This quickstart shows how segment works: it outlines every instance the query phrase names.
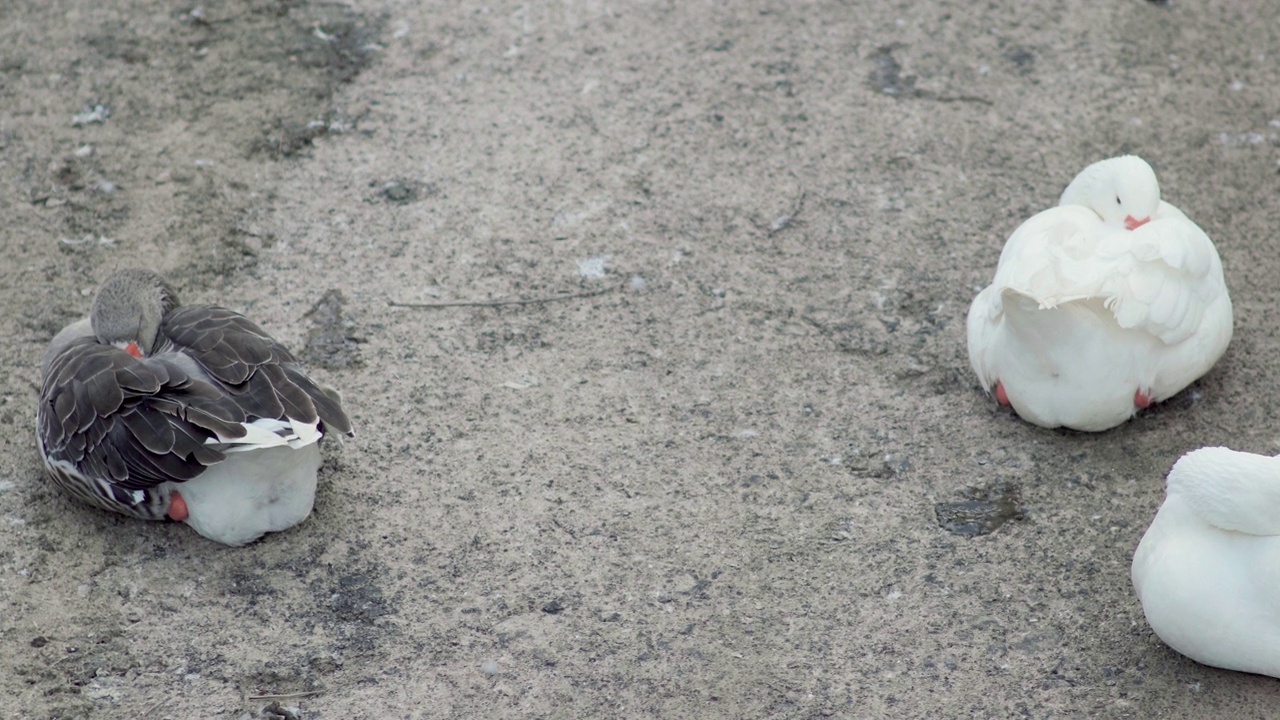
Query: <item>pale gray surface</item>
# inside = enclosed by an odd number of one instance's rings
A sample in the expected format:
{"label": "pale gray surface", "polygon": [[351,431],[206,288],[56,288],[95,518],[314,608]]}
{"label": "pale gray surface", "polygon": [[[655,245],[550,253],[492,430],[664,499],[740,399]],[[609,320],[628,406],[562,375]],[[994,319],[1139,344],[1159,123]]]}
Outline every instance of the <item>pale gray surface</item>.
{"label": "pale gray surface", "polygon": [[[308,719],[408,717],[1262,717],[1275,709],[1277,681],[1204,668],[1174,654],[1149,632],[1128,582],[1130,554],[1162,498],[1162,475],[1182,452],[1207,444],[1276,453],[1277,259],[1280,4],[1256,2],[882,3],[357,3],[347,6],[242,0],[189,3],[0,3],[0,308],[8,342],[0,344],[0,716],[24,718],[234,718],[267,705],[249,694],[318,691],[292,704]],[[75,505],[43,484],[32,430],[39,358],[54,331],[87,311],[91,289],[115,267],[137,263],[166,273],[186,299],[241,309],[300,352],[327,290],[341,290],[349,325],[327,339],[332,358],[364,361],[315,373],[342,391],[359,436],[329,450],[315,516],[299,528],[237,551],[213,545],[182,525],[144,524]],[[1050,203],[1086,163],[1125,151],[1153,164],[1165,193],[1217,241],[1236,305],[1236,338],[1220,366],[1181,396],[1117,430],[1096,436],[1044,431],[1020,422],[980,393],[964,352],[964,313],[1017,223]],[[1026,519],[974,540],[938,528],[933,505],[996,478],[1021,483]],[[404,309],[387,302],[533,298],[608,288],[604,295],[524,307]],[[72,126],[72,117],[101,102],[111,110],[105,123]],[[605,256],[605,278],[582,279],[579,262]]]}

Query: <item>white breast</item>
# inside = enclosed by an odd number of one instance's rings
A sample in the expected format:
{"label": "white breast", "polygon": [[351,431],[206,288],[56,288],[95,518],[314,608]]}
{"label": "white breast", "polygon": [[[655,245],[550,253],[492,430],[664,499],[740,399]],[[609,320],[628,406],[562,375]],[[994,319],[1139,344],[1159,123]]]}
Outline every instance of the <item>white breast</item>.
{"label": "white breast", "polygon": [[195,479],[179,484],[172,484],[186,501],[189,515],[185,522],[203,536],[228,545],[239,546],[254,541],[266,533],[284,530],[304,520],[312,510],[321,458],[318,444],[313,443],[297,448],[283,446],[229,453],[224,461],[211,467]]}

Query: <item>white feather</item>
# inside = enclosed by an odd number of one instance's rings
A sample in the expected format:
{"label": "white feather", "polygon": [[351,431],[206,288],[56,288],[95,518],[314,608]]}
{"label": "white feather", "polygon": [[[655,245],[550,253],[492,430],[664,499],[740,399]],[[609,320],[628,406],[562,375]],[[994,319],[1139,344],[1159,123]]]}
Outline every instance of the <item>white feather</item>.
{"label": "white feather", "polygon": [[291,446],[298,447],[318,442],[322,435],[318,429],[318,424],[314,422],[310,423],[305,423],[290,419],[290,426],[292,430]]}
{"label": "white feather", "polygon": [[205,444],[217,444],[226,446],[219,449],[226,453],[245,452],[267,448],[288,446],[295,449],[316,443],[323,435],[318,428],[318,423],[305,423],[290,419],[286,421],[267,418],[263,418],[239,425],[245,430],[245,436],[238,438],[227,437],[220,434],[206,440]]}

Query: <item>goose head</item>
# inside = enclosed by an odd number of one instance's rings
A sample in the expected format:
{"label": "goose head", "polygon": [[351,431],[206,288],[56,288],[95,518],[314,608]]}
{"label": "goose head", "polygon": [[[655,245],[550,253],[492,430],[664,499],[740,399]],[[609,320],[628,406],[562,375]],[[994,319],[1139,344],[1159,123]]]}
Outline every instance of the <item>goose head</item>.
{"label": "goose head", "polygon": [[1133,230],[1149,221],[1161,204],[1159,186],[1154,172],[1148,163],[1136,156],[1128,155],[1100,161],[1088,166],[1073,179],[1061,196],[1059,205],[1081,205],[1094,210],[1106,224]]}
{"label": "goose head", "polygon": [[112,345],[125,350],[137,359],[155,352],[161,321],[166,314],[179,304],[175,293],[159,275],[143,269],[127,269],[117,271],[99,289],[91,308],[90,323],[98,343]]}

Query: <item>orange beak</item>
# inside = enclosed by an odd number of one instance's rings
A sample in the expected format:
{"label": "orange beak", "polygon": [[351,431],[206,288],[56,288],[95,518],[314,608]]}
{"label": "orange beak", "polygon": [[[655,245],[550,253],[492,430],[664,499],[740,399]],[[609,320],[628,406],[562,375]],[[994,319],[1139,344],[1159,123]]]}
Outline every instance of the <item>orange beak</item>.
{"label": "orange beak", "polygon": [[142,359],[143,354],[136,342],[132,341],[124,348],[126,352],[136,359]]}
{"label": "orange beak", "polygon": [[1136,219],[1131,216],[1127,216],[1124,221],[1125,229],[1132,231],[1150,221],[1150,217],[1140,220]]}

